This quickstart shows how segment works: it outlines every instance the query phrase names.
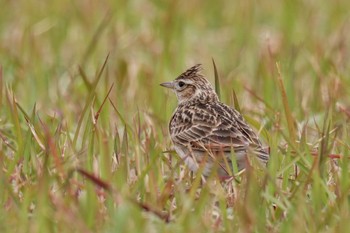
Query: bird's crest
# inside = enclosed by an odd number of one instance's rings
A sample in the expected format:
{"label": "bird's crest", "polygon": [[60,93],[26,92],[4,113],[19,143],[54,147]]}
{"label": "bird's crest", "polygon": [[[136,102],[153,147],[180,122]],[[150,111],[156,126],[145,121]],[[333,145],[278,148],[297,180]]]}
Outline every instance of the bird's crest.
{"label": "bird's crest", "polygon": [[184,79],[191,78],[200,74],[200,71],[203,69],[201,64],[198,64],[188,69],[180,75],[177,79]]}

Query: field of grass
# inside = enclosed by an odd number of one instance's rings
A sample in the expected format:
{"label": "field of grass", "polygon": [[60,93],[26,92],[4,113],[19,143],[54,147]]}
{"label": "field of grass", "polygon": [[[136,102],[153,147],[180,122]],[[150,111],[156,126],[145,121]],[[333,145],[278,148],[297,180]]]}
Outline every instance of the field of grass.
{"label": "field of grass", "polygon": [[[1,0],[0,14],[0,232],[350,232],[350,175],[349,171],[350,125],[350,0],[326,1],[276,1],[158,1],[69,1]],[[167,128],[169,120],[176,105],[176,95],[158,86],[161,82],[173,80],[186,69],[195,64],[202,62],[205,74],[214,85],[213,57],[218,69],[222,102],[238,108],[270,148],[271,159],[265,172],[250,168],[222,186],[216,177],[212,177],[205,183],[201,182],[201,176],[192,175],[173,151]]]}

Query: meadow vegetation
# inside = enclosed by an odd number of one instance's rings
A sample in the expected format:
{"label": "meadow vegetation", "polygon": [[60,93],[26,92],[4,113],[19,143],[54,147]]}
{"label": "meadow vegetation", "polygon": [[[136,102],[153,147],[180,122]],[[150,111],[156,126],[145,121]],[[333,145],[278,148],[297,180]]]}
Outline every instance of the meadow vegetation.
{"label": "meadow vegetation", "polygon": [[[0,14],[0,232],[350,232],[349,122],[350,118],[350,0],[329,1],[302,0],[270,1],[158,1],[97,1],[87,0],[69,1],[1,0]],[[271,158],[267,170],[249,169],[221,185],[214,175],[204,184],[199,175],[191,174],[172,149],[168,129],[168,122],[176,105],[176,95],[158,86],[161,82],[173,80],[186,69],[197,63],[203,63],[204,73],[220,92],[222,101],[238,109],[270,148]],[[219,78],[215,83],[212,57],[216,64]]]}

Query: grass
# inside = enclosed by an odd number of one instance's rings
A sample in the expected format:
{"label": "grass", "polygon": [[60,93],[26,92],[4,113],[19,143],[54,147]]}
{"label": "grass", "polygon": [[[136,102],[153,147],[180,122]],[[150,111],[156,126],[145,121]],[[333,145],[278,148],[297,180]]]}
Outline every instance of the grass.
{"label": "grass", "polygon": [[[274,1],[264,2],[242,1],[191,1],[183,2],[149,1],[57,1],[51,2],[28,0],[24,1],[3,1],[0,11],[0,213],[0,232],[348,232],[350,228],[349,129],[350,107],[349,90],[349,65],[350,45],[348,1]],[[271,158],[267,171],[249,169],[221,186],[215,176],[203,185],[199,176],[191,174],[172,150],[167,128],[167,124],[176,105],[176,97],[160,87],[159,83],[173,79],[188,67],[203,62],[205,73],[220,92],[222,101],[240,110],[270,148]]]}

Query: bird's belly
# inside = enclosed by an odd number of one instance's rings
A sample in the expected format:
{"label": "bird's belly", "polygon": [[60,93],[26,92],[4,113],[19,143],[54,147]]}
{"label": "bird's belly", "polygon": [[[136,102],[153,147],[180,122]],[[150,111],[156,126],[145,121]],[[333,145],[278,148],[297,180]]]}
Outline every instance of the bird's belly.
{"label": "bird's belly", "polygon": [[[225,160],[223,156],[218,154],[210,155],[202,151],[190,150],[185,146],[183,145],[175,145],[175,149],[178,154],[184,162],[191,171],[196,172],[200,169],[202,174],[205,176],[209,176],[214,166],[216,167],[217,173],[220,176],[227,176],[230,172],[232,175],[232,165],[231,154],[230,152],[224,153]],[[234,156],[237,163],[238,171],[242,170],[242,169],[246,168],[247,164],[247,158],[245,152],[236,152]]]}

